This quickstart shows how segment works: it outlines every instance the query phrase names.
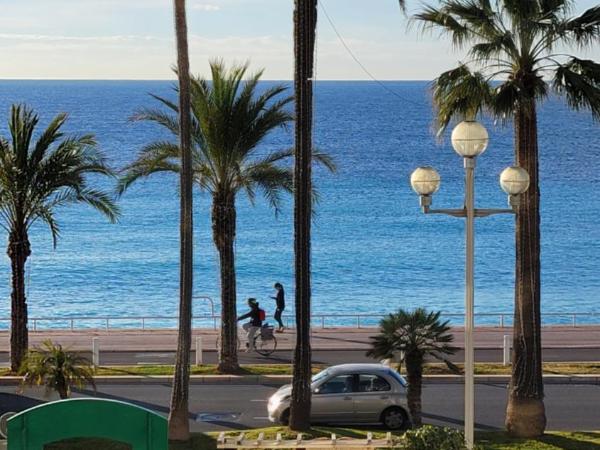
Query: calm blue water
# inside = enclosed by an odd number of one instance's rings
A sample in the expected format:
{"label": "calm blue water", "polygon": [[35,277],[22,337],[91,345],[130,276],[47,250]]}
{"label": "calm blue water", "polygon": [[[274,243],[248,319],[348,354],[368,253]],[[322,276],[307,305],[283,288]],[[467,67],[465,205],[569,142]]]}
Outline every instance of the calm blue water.
{"label": "calm blue water", "polygon": [[[446,142],[439,145],[431,132],[432,113],[426,82],[388,82],[387,87],[403,98],[397,98],[372,82],[320,82],[316,88],[316,146],[334,155],[340,168],[335,176],[318,169],[315,182],[322,196],[314,229],[313,254],[313,308],[316,313],[384,313],[400,307],[426,306],[450,313],[463,313],[463,279],[464,249],[462,220],[420,214],[417,198],[409,188],[408,177],[417,165],[431,164],[439,169],[443,186],[434,199],[434,207],[460,207],[462,200],[462,162]],[[176,315],[178,292],[178,204],[176,176],[160,175],[134,185],[120,201],[123,213],[120,223],[113,226],[85,205],[59,211],[62,234],[57,250],[53,250],[48,230],[35,227],[31,236],[33,253],[27,268],[30,316],[107,315]],[[600,126],[586,113],[573,113],[559,100],[549,100],[542,108],[539,116],[542,190],[543,312],[583,311],[600,313],[600,279],[597,272],[600,253]],[[170,137],[154,125],[128,122],[135,109],[155,104],[148,92],[173,97],[171,82],[39,81],[0,81],[0,132],[5,134],[7,113],[12,102],[26,102],[41,114],[43,125],[60,110],[70,113],[69,132],[94,132],[113,165],[120,168],[133,159],[138,149],[154,139]],[[293,238],[291,201],[277,220],[264,200],[252,208],[241,195],[238,201],[238,237],[236,247],[239,301],[255,295],[272,311],[272,282],[279,281],[286,285],[289,306],[293,301]],[[510,215],[480,219],[476,226],[476,312],[511,312],[513,299],[513,219]],[[478,163],[476,204],[480,207],[505,207],[506,199],[498,184],[498,173],[513,161],[511,128],[488,124],[492,144]],[[195,292],[218,298],[216,255],[210,236],[209,198],[198,191],[195,196]],[[0,318],[9,316],[9,262],[4,255],[0,265]],[[264,150],[287,148],[292,144],[292,133],[281,131],[272,134],[263,145]],[[208,305],[198,300],[194,313],[208,313]]]}

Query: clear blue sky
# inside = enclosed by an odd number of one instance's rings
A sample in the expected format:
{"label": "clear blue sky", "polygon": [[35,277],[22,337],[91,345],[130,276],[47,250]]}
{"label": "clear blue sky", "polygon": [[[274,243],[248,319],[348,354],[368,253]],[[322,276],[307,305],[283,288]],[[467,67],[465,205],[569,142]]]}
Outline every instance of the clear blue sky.
{"label": "clear blue sky", "polygon": [[[172,79],[170,68],[175,60],[174,53],[171,0],[1,0],[0,5],[0,78],[129,79]],[[227,61],[250,60],[254,68],[264,67],[266,79],[292,79],[292,22],[293,0],[187,0],[192,69],[196,73],[206,73],[208,58],[221,57]],[[370,72],[379,79],[431,79],[442,71],[453,67],[462,55],[452,50],[449,43],[434,36],[424,36],[414,29],[407,31],[407,21],[400,11],[396,0],[321,0],[348,45]],[[317,74],[319,79],[365,79],[369,78],[344,49],[320,10],[318,33]],[[579,0],[577,12],[596,4],[598,0]],[[410,11],[416,11],[421,5],[420,1],[406,0]],[[586,55],[600,60],[600,50],[596,49]]]}

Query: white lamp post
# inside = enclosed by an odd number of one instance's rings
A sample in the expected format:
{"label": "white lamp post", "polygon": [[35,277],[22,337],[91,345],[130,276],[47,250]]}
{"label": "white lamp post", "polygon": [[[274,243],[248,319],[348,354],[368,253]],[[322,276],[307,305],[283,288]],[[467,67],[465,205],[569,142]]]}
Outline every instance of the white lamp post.
{"label": "white lamp post", "polygon": [[465,121],[458,124],[454,129],[451,136],[452,145],[455,151],[464,158],[465,180],[465,198],[464,207],[460,209],[431,209],[432,195],[439,189],[440,177],[436,170],[431,167],[419,167],[411,174],[411,186],[420,197],[420,203],[424,213],[444,214],[453,216],[466,218],[465,305],[465,437],[467,449],[472,450],[474,442],[474,349],[473,340],[474,318],[474,221],[475,217],[484,217],[495,214],[508,213],[516,213],[519,202],[519,195],[525,192],[529,186],[529,176],[525,170],[517,166],[506,168],[502,173],[500,179],[501,188],[509,195],[509,203],[512,209],[480,209],[474,207],[474,170],[477,157],[485,151],[489,140],[487,131],[482,125],[474,121]]}

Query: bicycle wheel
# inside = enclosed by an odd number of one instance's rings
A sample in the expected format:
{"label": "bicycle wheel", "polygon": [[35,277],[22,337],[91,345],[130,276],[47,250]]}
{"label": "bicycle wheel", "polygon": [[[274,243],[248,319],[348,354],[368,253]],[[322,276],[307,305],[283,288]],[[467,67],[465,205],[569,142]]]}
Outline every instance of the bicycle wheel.
{"label": "bicycle wheel", "polygon": [[259,333],[254,340],[254,344],[256,352],[263,356],[268,356],[272,354],[276,349],[277,345],[277,341],[274,336],[264,341]]}

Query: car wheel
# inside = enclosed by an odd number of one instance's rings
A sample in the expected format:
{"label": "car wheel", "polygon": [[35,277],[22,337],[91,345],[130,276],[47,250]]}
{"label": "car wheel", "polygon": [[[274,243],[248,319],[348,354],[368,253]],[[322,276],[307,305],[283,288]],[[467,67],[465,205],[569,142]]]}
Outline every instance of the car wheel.
{"label": "car wheel", "polygon": [[282,425],[287,426],[289,423],[290,410],[289,409],[285,409],[280,416],[279,421]]}
{"label": "car wheel", "polygon": [[409,422],[407,413],[404,409],[397,407],[392,407],[387,409],[382,413],[381,417],[381,421],[385,427],[391,430],[399,430],[407,428]]}

